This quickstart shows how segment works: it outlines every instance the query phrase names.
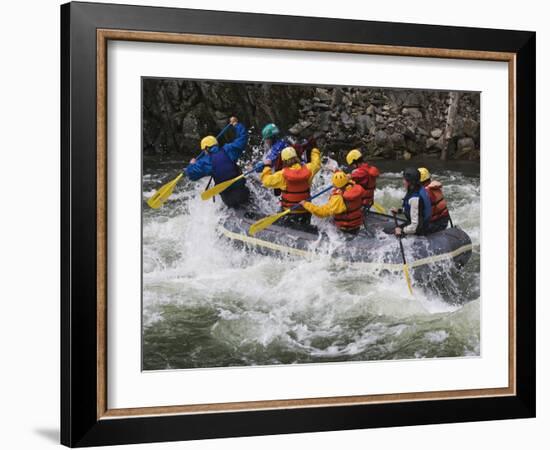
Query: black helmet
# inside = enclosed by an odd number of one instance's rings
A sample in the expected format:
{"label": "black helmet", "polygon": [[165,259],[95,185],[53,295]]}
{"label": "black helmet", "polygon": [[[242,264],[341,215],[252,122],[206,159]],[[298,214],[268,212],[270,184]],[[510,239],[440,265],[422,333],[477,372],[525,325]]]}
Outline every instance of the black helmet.
{"label": "black helmet", "polygon": [[420,180],[420,175],[419,171],[415,168],[409,168],[411,167],[407,168],[403,171],[403,178],[413,185],[419,184]]}

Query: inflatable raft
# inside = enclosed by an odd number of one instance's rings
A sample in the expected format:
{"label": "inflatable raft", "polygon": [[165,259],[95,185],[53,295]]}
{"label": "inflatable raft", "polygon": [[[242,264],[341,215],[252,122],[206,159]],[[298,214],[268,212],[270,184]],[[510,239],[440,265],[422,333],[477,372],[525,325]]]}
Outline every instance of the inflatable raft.
{"label": "inflatable raft", "polygon": [[[393,217],[372,212],[365,212],[365,226],[355,235],[341,234],[341,239],[330,241],[330,237],[313,226],[303,227],[288,223],[277,222],[270,227],[259,232],[254,236],[247,235],[250,225],[263,216],[256,213],[238,209],[231,211],[230,215],[219,226],[220,234],[237,246],[264,254],[275,255],[292,255],[298,257],[312,259],[326,254],[341,262],[363,265],[373,270],[390,271],[398,271],[402,269],[401,255],[395,236],[384,233],[383,229],[393,224]],[[426,269],[431,272],[439,265],[452,265],[460,269],[469,261],[472,251],[472,243],[470,237],[460,227],[454,227],[425,236],[408,236],[403,239],[408,264],[413,270],[415,278],[421,278]]]}

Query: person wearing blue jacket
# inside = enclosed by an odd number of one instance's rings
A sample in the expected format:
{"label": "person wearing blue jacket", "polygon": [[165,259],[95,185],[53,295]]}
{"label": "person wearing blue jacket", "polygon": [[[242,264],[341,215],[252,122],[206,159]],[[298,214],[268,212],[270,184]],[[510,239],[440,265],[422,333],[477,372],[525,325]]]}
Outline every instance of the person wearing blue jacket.
{"label": "person wearing blue jacket", "polygon": [[[217,140],[214,136],[206,136],[201,141],[201,149],[204,153],[200,157],[191,159],[189,166],[184,170],[186,175],[190,180],[195,181],[208,176],[212,176],[216,184],[235,178],[241,174],[241,170],[237,164],[237,162],[245,149],[248,142],[248,133],[246,127],[233,116],[229,122],[235,130],[236,136],[233,141],[220,146]],[[246,184],[246,180],[243,178],[229,187],[220,194],[223,202],[229,207],[236,207],[245,204],[249,201],[250,193]]]}
{"label": "person wearing blue jacket", "polygon": [[[275,123],[271,123],[264,126],[262,130],[262,140],[268,149],[264,159],[271,161],[274,165],[274,170],[277,171],[282,169],[281,153],[284,148],[291,146],[289,139],[282,137],[279,129]],[[263,171],[263,166],[259,166],[255,169],[259,174]]]}
{"label": "person wearing blue jacket", "polygon": [[427,226],[430,221],[432,208],[430,198],[427,192],[420,182],[420,172],[415,168],[406,168],[403,173],[403,182],[407,192],[403,200],[402,209],[391,208],[392,214],[404,213],[406,220],[406,224],[395,227],[394,232],[396,236],[415,234],[420,235],[427,234]]}

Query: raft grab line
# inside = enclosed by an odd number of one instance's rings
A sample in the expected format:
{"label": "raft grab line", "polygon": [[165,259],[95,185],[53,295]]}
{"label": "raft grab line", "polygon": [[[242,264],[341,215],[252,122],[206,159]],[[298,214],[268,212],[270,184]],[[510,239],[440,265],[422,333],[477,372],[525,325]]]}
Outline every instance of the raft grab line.
{"label": "raft grab line", "polygon": [[[218,228],[220,232],[230,239],[262,247],[282,253],[294,255],[309,259],[319,258],[319,254],[314,252],[297,249],[267,241],[250,236],[230,231],[220,225]],[[470,243],[457,248],[450,252],[430,256],[412,261],[408,265],[412,268],[434,263],[449,259],[452,259],[463,253],[473,250],[473,244]],[[360,265],[369,268],[385,269],[394,271],[402,269],[402,263],[387,263],[365,262],[355,262],[354,265]]]}

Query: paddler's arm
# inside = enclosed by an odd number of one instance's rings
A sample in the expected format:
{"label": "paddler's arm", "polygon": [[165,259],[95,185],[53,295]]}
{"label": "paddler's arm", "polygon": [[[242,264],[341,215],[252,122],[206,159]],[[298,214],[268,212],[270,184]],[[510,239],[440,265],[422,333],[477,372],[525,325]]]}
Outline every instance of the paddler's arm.
{"label": "paddler's arm", "polygon": [[328,202],[322,205],[316,205],[310,202],[303,202],[302,205],[307,211],[318,217],[324,218],[329,217],[346,212],[346,208],[344,200],[342,195],[333,195],[329,198]]}
{"label": "paddler's arm", "polygon": [[410,224],[406,225],[407,226],[402,227],[403,233],[408,235],[416,233],[420,222],[419,217],[420,212],[419,203],[419,197],[414,197],[409,199],[410,211]]}
{"label": "paddler's arm", "polygon": [[271,168],[269,165],[265,167],[260,175],[260,179],[264,187],[273,189],[277,189],[286,190],[286,182],[283,176],[282,171],[278,171],[274,173],[271,173]]}
{"label": "paddler's arm", "polygon": [[196,181],[203,177],[212,175],[211,157],[205,156],[198,159],[193,163],[186,167],[184,170],[186,177],[192,181]]}
{"label": "paddler's arm", "polygon": [[312,174],[309,181],[311,185],[311,182],[314,177],[319,171],[321,167],[321,154],[319,149],[318,148],[314,148],[311,152],[311,160],[307,165]]}
{"label": "paddler's arm", "polygon": [[272,161],[276,161],[279,156],[284,148],[289,146],[289,143],[284,139],[280,139],[273,144],[271,148],[268,152],[265,158]]}
{"label": "paddler's arm", "polygon": [[236,135],[235,139],[231,142],[223,145],[223,148],[225,152],[232,161],[235,162],[239,159],[247,145],[248,141],[248,133],[246,127],[241,123],[240,123],[236,117],[231,117],[230,122],[233,127],[235,131]]}

